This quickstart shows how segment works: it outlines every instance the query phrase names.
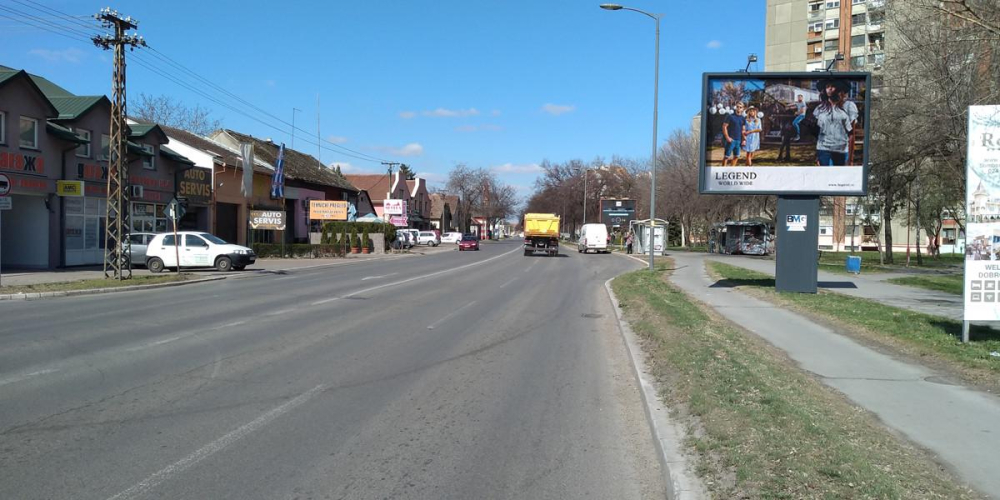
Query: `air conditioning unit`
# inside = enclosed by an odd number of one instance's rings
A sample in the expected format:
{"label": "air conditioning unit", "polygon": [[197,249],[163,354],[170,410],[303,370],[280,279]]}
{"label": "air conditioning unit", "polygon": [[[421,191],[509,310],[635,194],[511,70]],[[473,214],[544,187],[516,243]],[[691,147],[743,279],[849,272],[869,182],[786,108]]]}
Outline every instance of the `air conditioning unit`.
{"label": "air conditioning unit", "polygon": [[821,46],[817,45],[814,49],[813,52],[816,54],[820,54],[823,52],[823,48]]}
{"label": "air conditioning unit", "polygon": [[130,185],[130,198],[137,199],[142,198],[144,194],[144,189],[142,185]]}

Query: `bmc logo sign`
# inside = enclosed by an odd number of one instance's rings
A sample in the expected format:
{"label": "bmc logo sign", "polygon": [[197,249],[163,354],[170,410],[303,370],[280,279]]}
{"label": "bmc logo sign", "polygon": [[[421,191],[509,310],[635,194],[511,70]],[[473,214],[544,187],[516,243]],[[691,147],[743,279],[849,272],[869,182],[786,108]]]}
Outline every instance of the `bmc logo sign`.
{"label": "bmc logo sign", "polygon": [[787,231],[805,231],[807,224],[807,215],[786,215],[786,227]]}

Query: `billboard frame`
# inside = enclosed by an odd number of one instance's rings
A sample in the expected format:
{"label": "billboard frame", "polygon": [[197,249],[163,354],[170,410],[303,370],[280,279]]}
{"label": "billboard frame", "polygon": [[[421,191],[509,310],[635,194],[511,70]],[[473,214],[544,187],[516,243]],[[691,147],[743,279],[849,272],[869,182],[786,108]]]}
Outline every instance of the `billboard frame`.
{"label": "billboard frame", "polygon": [[[702,92],[699,107],[701,115],[699,137],[700,148],[699,155],[699,179],[698,194],[721,195],[767,195],[790,196],[865,196],[869,189],[871,121],[872,76],[870,72],[852,72],[814,71],[812,72],[704,72],[702,79]],[[746,190],[721,192],[706,190],[707,157],[708,145],[703,142],[707,139],[709,120],[705,113],[705,109],[709,94],[709,81],[721,79],[743,80],[758,79],[801,79],[816,80],[831,77],[854,78],[863,78],[865,83],[864,122],[866,131],[863,143],[862,174],[862,185],[860,191],[798,191],[776,190]]]}

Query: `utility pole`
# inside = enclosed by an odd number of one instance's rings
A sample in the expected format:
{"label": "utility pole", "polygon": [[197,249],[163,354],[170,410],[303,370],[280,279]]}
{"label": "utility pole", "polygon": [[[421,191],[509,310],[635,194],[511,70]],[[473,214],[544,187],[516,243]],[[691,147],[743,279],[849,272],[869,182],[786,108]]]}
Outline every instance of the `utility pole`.
{"label": "utility pole", "polygon": [[101,35],[92,37],[93,44],[106,50],[114,48],[113,91],[110,128],[104,270],[105,277],[120,280],[131,279],[131,251],[129,243],[130,225],[130,202],[127,150],[126,76],[125,47],[146,47],[145,39],[135,34],[126,34],[126,30],[135,30],[138,22],[129,16],[123,18],[117,11],[106,8],[93,17],[101,22],[104,28],[114,28],[114,35]]}

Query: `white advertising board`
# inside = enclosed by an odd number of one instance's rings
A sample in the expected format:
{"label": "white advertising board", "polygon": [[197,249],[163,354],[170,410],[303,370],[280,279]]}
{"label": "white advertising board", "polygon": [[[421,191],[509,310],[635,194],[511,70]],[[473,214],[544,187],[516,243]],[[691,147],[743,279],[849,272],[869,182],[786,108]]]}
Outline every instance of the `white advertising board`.
{"label": "white advertising board", "polygon": [[964,320],[969,321],[993,321],[1000,320],[1000,252],[1000,106],[970,106],[968,128],[966,234],[964,299]]}
{"label": "white advertising board", "polygon": [[405,214],[405,200],[393,199],[385,199],[384,202],[384,215],[401,215]]}

